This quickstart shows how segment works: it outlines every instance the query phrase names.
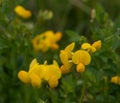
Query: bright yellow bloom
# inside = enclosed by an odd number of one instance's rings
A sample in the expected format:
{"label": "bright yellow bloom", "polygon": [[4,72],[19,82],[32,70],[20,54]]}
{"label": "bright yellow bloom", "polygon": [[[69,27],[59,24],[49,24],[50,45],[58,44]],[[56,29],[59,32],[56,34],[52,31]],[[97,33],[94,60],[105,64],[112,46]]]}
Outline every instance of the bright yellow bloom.
{"label": "bright yellow bloom", "polygon": [[81,45],[81,49],[86,50],[89,52],[90,52],[94,53],[96,50],[97,49],[92,46],[90,46],[92,45],[88,43],[84,43]]}
{"label": "bright yellow bloom", "polygon": [[[54,59],[53,64],[49,65],[45,64],[46,65],[42,65],[44,66],[43,70],[44,70],[43,74],[42,79],[48,82],[50,87],[53,88],[57,86],[58,85],[58,81],[61,77],[61,72],[57,62],[56,62]],[[41,72],[41,74],[42,74],[42,73]]]}
{"label": "bright yellow bloom", "polygon": [[101,47],[101,40],[99,40],[95,42],[92,44],[92,47],[96,48],[96,50],[99,50]]}
{"label": "bright yellow bloom", "polygon": [[70,59],[72,59],[72,50],[74,49],[75,43],[74,42],[69,45],[63,50],[61,50],[60,55],[61,62],[64,64],[61,66],[61,69],[62,73],[69,73],[71,71],[72,63],[71,64]]}
{"label": "bright yellow bloom", "polygon": [[60,32],[58,32],[54,33],[53,31],[49,30],[41,34],[36,36],[37,37],[34,37],[32,41],[33,47],[35,50],[35,51],[39,51],[40,50],[44,52],[45,52],[50,48],[55,50],[59,48],[59,45],[56,43],[61,39],[62,35]]}
{"label": "bright yellow bloom", "polygon": [[120,76],[115,76],[111,78],[111,83],[114,83],[120,85]]}
{"label": "bright yellow bloom", "polygon": [[43,34],[39,34],[41,35],[38,35],[35,37],[34,38],[32,41],[33,47],[35,51],[39,51],[40,50],[44,52],[46,52],[49,48],[51,44],[50,43],[49,39],[46,39],[46,36]]}
{"label": "bright yellow bloom", "polygon": [[75,52],[72,57],[72,62],[75,64],[77,64],[76,69],[76,71],[81,73],[85,71],[85,65],[88,65],[91,61],[91,57],[87,51],[83,50],[79,50]]}
{"label": "bright yellow bloom", "polygon": [[91,57],[87,51],[81,50],[76,51],[73,55],[72,58],[73,63],[76,64],[83,63],[81,64],[88,65],[91,61]]}
{"label": "bright yellow bloom", "polygon": [[86,50],[86,51],[94,53],[96,50],[95,48],[91,46],[92,45],[88,43],[84,43],[81,45],[81,49]]}
{"label": "bright yellow bloom", "polygon": [[36,59],[34,59],[31,63],[29,69],[29,71],[27,72],[22,70],[18,73],[18,77],[22,82],[26,83],[30,83],[34,86],[36,87],[40,87],[41,83],[40,71],[42,70],[39,65],[39,62],[38,64]]}
{"label": "bright yellow bloom", "polygon": [[23,7],[24,6],[19,5],[17,6],[16,6],[14,10],[16,14],[23,18],[27,19],[27,18],[31,17],[32,14],[31,11],[28,10]]}
{"label": "bright yellow bloom", "polygon": [[49,65],[45,64],[47,63],[43,64],[39,64],[35,58],[31,63],[29,68],[28,72],[24,71],[23,70],[18,73],[18,77],[22,82],[27,83],[31,83],[32,85],[32,86],[36,87],[40,87],[42,82],[43,80],[44,82],[44,80],[48,82],[50,87],[52,88],[57,86],[58,85],[58,81],[61,77],[61,71],[56,61],[54,59],[53,64]]}
{"label": "bright yellow bloom", "polygon": [[89,52],[93,53],[100,49],[101,47],[101,40],[97,40],[99,41],[94,42],[92,45],[88,43],[84,43],[81,45],[81,49],[86,50]]}

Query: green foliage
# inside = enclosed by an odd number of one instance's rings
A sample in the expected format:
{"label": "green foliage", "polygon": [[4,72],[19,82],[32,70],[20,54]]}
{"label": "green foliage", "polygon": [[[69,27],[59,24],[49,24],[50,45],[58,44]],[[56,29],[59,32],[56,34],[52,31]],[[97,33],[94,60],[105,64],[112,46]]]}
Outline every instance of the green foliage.
{"label": "green foliage", "polygon": [[[119,1],[105,0],[98,1],[94,0],[64,0],[60,1],[56,0],[4,0],[0,0],[0,103],[120,103],[120,85],[114,84],[110,82],[112,76],[116,75],[120,76],[120,17],[119,13],[120,5]],[[74,49],[79,49],[81,44],[85,42],[89,42],[92,43],[97,40],[102,40],[102,48],[96,53],[92,55],[92,62],[86,68],[85,73],[76,73],[73,65],[72,70],[69,74],[62,75],[58,87],[54,89],[49,88],[49,86],[44,84],[41,88],[35,88],[28,84],[24,84],[19,80],[17,76],[19,71],[23,69],[27,71],[30,63],[32,59],[37,58],[40,63],[43,63],[46,59],[48,62],[48,64],[52,63],[53,59],[56,59],[61,66],[61,62],[59,56],[60,50],[65,48],[69,44],[72,42],[76,42],[76,48]],[[44,53],[42,52],[35,52],[32,46],[32,42],[31,41],[34,36],[48,30],[61,31],[63,34],[62,40],[59,43],[60,48],[56,51],[50,50]],[[32,17],[28,19],[24,19],[18,16],[14,11],[15,6],[22,5],[28,9],[32,11]],[[40,10],[51,10],[53,13],[53,18],[49,20],[41,19],[39,15]],[[96,17],[92,18],[91,9],[95,9],[95,16]]]}

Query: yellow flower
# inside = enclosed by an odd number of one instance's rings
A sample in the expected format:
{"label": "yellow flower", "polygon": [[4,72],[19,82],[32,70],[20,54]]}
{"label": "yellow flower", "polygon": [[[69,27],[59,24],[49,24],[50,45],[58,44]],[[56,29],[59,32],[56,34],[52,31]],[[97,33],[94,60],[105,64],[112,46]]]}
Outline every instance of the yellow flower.
{"label": "yellow flower", "polygon": [[65,48],[65,49],[60,51],[60,57],[61,61],[63,64],[61,67],[61,72],[64,73],[69,73],[71,70],[72,64],[70,60],[71,58],[72,60],[72,50],[74,49],[75,43],[74,42],[72,43]]}
{"label": "yellow flower", "polygon": [[82,49],[90,51],[91,47],[92,46],[88,43],[83,43],[81,46]]}
{"label": "yellow flower", "polygon": [[45,32],[45,35],[46,39],[50,41],[49,44],[50,42],[50,48],[54,49],[54,50],[59,48],[58,44],[55,44],[62,38],[62,34],[63,33],[59,32],[54,33],[53,31],[49,30]]}
{"label": "yellow flower", "polygon": [[21,16],[21,17],[26,19],[30,17],[31,17],[32,14],[31,11],[28,10],[23,7],[24,6],[19,5],[17,6],[16,6],[14,10],[17,15]]}
{"label": "yellow flower", "polygon": [[54,77],[55,75],[58,80],[61,76],[61,72],[59,67],[56,61],[54,59],[53,64],[49,65],[44,65],[46,68],[45,72],[46,71],[45,73],[44,80],[48,81],[50,77],[54,75]]}
{"label": "yellow flower", "polygon": [[84,65],[88,65],[91,61],[91,57],[87,51],[81,50],[76,51],[73,55],[72,58],[73,63],[76,64],[83,63]]}
{"label": "yellow flower", "polygon": [[45,52],[49,49],[50,45],[50,42],[47,38],[46,40],[46,36],[43,34],[39,34],[41,35],[38,35],[32,39],[32,42],[34,50],[37,51],[41,50],[41,51]]}
{"label": "yellow flower", "polygon": [[43,80],[47,81],[50,87],[53,88],[57,86],[58,85],[58,81],[61,77],[61,72],[57,62],[55,61],[54,59],[53,64],[50,65],[44,64],[44,69],[43,67],[44,73],[42,77]]}
{"label": "yellow flower", "polygon": [[96,50],[99,50],[101,47],[101,40],[99,40],[95,42],[92,44],[92,47],[96,48]]}
{"label": "yellow flower", "polygon": [[120,85],[120,77],[119,76],[115,76],[111,78],[111,83],[114,83]]}
{"label": "yellow flower", "polygon": [[97,40],[99,41],[94,42],[92,45],[88,43],[84,43],[81,45],[81,49],[86,50],[89,52],[93,53],[100,49],[101,47],[101,40]]}
{"label": "yellow flower", "polygon": [[26,83],[30,83],[33,85],[31,86],[40,87],[41,83],[41,78],[42,80],[41,76],[41,72],[42,70],[39,65],[39,64],[36,59],[33,59],[30,65],[29,70],[28,72],[22,70],[18,73],[18,77],[22,82]]}
{"label": "yellow flower", "polygon": [[84,72],[85,68],[85,65],[88,65],[91,61],[91,57],[87,51],[81,50],[79,50],[75,52],[72,57],[72,62],[75,64],[77,64],[76,69],[77,72],[82,72],[80,73]]}
{"label": "yellow flower", "polygon": [[54,59],[53,64],[49,65],[48,66],[46,62],[43,64],[39,64],[36,59],[33,59],[29,67],[29,68],[28,72],[24,71],[23,70],[18,73],[18,77],[22,82],[27,83],[31,83],[32,86],[36,87],[40,87],[42,83],[42,81],[46,81],[48,82],[50,87],[52,88],[57,86],[58,85],[58,81],[61,77],[61,72],[59,67],[56,61]]}
{"label": "yellow flower", "polygon": [[36,36],[37,37],[34,37],[32,41],[33,47],[35,50],[35,51],[39,51],[40,50],[44,52],[45,52],[50,48],[55,50],[59,48],[59,45],[56,43],[61,39],[62,35],[60,32],[54,33],[53,31],[49,30],[45,32]]}
{"label": "yellow flower", "polygon": [[81,45],[81,49],[86,50],[89,52],[90,52],[94,53],[96,50],[97,49],[92,46],[90,46],[92,45],[88,43],[84,43]]}

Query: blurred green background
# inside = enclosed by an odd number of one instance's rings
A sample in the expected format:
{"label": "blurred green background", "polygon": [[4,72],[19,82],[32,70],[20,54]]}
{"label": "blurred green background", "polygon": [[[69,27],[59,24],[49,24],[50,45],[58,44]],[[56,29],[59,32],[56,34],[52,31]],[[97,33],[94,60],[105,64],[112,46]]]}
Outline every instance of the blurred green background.
{"label": "blurred green background", "polygon": [[[110,78],[116,75],[120,75],[120,13],[120,0],[59,0],[0,0],[0,103],[83,103],[120,103],[120,86],[115,84],[110,83]],[[74,41],[77,44],[75,49],[79,49],[81,44],[84,42],[88,42],[92,43],[100,39],[102,42],[102,47],[100,51],[92,56],[92,60],[91,64],[87,67],[86,71],[82,74],[77,73],[73,70],[71,74],[65,75],[60,79],[60,83],[58,87],[54,89],[51,89],[47,86],[43,86],[40,88],[35,88],[29,85],[24,84],[18,79],[17,74],[21,69],[28,70],[29,65],[33,58],[37,58],[37,60],[41,63],[45,62],[43,61],[48,59],[48,63],[52,63],[53,59],[56,59],[61,66],[61,63],[59,57],[60,50],[65,48],[68,44]],[[60,47],[59,50],[54,51],[50,50],[44,53],[40,52],[37,53],[33,50],[31,41],[34,36],[48,30],[59,31],[63,33],[62,39],[59,43]],[[32,11],[32,17],[28,19],[23,19],[15,14],[14,9],[17,5],[21,5],[28,9]],[[51,11],[53,13],[53,17],[50,19],[45,19],[46,15],[41,17],[40,11],[43,10]],[[108,79],[105,81],[104,77]],[[80,101],[83,97],[82,102]],[[83,96],[80,94],[84,94]]]}

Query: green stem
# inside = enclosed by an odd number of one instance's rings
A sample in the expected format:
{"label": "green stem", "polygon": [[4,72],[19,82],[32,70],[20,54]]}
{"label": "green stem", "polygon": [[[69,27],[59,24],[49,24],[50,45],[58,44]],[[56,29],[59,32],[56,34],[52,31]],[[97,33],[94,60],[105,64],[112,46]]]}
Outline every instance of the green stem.
{"label": "green stem", "polygon": [[80,99],[80,103],[83,103],[83,100],[85,92],[85,81],[83,79],[83,85],[81,95]]}

